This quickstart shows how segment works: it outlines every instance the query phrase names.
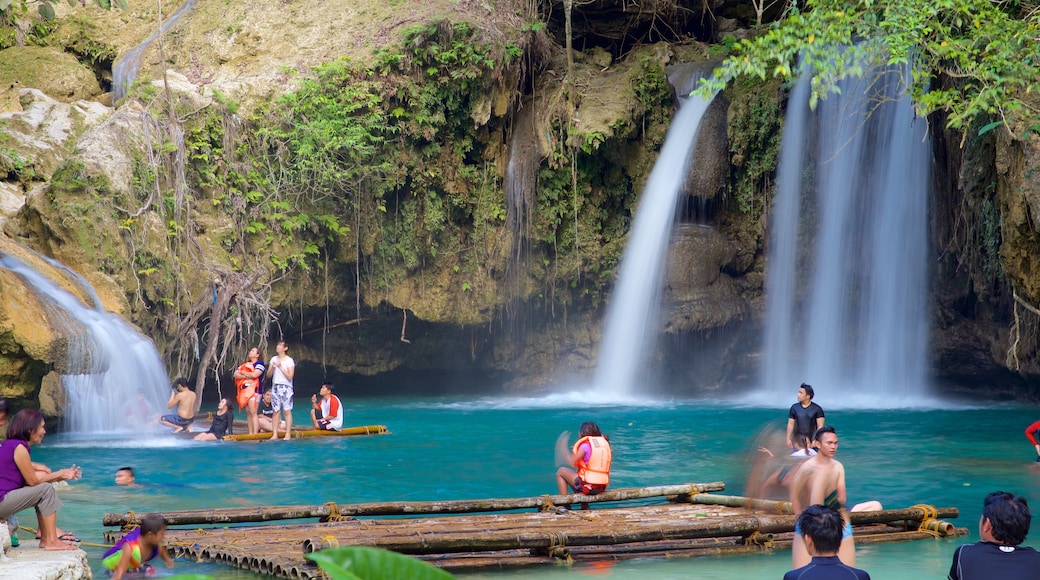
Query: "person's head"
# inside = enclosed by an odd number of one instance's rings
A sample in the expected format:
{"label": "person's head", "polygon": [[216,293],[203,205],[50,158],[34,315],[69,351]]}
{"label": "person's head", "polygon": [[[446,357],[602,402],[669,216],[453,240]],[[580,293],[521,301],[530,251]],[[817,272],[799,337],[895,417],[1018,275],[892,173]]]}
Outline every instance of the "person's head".
{"label": "person's head", "polygon": [[254,347],[249,350],[248,356],[249,361],[256,361],[261,359],[261,355],[260,351],[258,347]]}
{"label": "person's head", "polygon": [[118,469],[115,475],[115,481],[116,485],[120,485],[127,486],[136,484],[134,471],[132,467],[126,466],[128,467],[122,467]]}
{"label": "person's head", "polygon": [[268,405],[272,404],[272,393],[270,389],[263,391],[263,393],[262,398],[264,403]]}
{"label": "person's head", "polygon": [[799,387],[797,400],[802,403],[808,402],[812,400],[814,396],[814,390],[812,386],[803,382]]}
{"label": "person's head", "polygon": [[328,398],[333,394],[334,390],[334,386],[331,382],[326,382],[321,385],[319,392],[319,395],[324,398]]}
{"label": "person's head", "polygon": [[1029,531],[1031,520],[1031,514],[1026,499],[1021,496],[1007,492],[999,491],[988,494],[984,501],[983,513],[979,525],[980,535],[983,540],[1016,547],[1024,541]]}
{"label": "person's head", "polygon": [[190,390],[191,388],[187,379],[183,377],[179,377],[175,379],[174,384],[175,389],[179,392],[183,392],[185,390]]}
{"label": "person's head", "polygon": [[838,437],[834,428],[829,425],[825,425],[817,430],[814,438],[819,444],[819,453],[827,457],[833,457],[837,450],[838,446]]}
{"label": "person's head", "polygon": [[797,523],[806,541],[806,546],[810,554],[816,556],[831,556],[836,554],[841,544],[844,526],[844,521],[840,513],[832,508],[821,505],[810,505],[797,517]]}
{"label": "person's head", "polygon": [[140,521],[140,534],[141,538],[150,543],[157,546],[163,542],[167,525],[163,517],[158,514],[150,513],[143,516]]}
{"label": "person's head", "polygon": [[793,447],[797,450],[803,450],[809,448],[809,442],[808,437],[804,434],[797,434],[792,440]]}
{"label": "person's head", "polygon": [[228,410],[229,407],[227,398],[221,398],[218,404],[218,412],[222,412]]}
{"label": "person's head", "polygon": [[23,409],[14,415],[9,422],[7,432],[7,438],[25,441],[31,445],[40,443],[46,433],[44,417],[40,411],[35,409]]}
{"label": "person's head", "polygon": [[288,348],[287,342],[284,340],[279,340],[276,344],[276,354],[283,355],[287,352]]}
{"label": "person's head", "polygon": [[583,437],[602,436],[600,429],[595,422],[588,421],[581,424],[579,431],[579,438]]}

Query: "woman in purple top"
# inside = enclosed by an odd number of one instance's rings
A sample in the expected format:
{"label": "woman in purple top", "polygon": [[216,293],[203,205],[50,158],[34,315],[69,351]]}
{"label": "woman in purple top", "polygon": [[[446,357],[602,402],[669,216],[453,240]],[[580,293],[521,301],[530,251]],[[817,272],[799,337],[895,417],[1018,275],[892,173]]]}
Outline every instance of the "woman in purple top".
{"label": "woman in purple top", "polygon": [[0,446],[0,519],[6,519],[15,514],[31,507],[35,508],[39,522],[40,548],[47,550],[64,550],[77,549],[74,545],[59,539],[56,512],[62,504],[50,482],[80,479],[81,469],[75,465],[59,471],[46,473],[36,469],[30,459],[29,446],[41,443],[46,432],[43,415],[36,409],[22,409],[10,420],[7,431],[7,438]]}

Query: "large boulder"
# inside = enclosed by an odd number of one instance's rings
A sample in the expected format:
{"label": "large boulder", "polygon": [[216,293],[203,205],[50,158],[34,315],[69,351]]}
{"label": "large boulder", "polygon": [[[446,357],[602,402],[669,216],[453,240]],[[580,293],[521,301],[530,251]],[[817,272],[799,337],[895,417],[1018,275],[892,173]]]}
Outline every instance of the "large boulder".
{"label": "large boulder", "polygon": [[93,72],[82,64],[72,55],[64,52],[60,48],[31,46],[16,47],[0,50],[0,87],[7,87],[17,82],[26,87],[38,89],[54,99],[66,102],[73,102],[99,96],[102,92],[99,84]]}

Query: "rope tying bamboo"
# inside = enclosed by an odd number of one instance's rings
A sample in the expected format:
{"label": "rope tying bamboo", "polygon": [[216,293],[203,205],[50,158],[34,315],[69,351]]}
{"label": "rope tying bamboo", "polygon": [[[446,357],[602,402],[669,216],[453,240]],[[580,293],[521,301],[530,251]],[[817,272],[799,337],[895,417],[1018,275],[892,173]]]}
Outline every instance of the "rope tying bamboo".
{"label": "rope tying bamboo", "polygon": [[328,515],[320,519],[321,522],[338,522],[350,519],[341,515],[335,502],[330,502],[323,503],[323,506],[327,507],[329,511]]}
{"label": "rope tying bamboo", "polygon": [[120,528],[122,532],[127,533],[135,529],[139,526],[139,521],[134,511],[128,511],[126,514],[126,520],[124,524]]}
{"label": "rope tying bamboo", "polygon": [[330,548],[339,548],[339,543],[335,536],[329,535],[322,539],[328,544]]}
{"label": "rope tying bamboo", "polygon": [[910,507],[920,509],[924,512],[924,516],[918,526],[916,531],[928,534],[935,538],[939,538],[945,536],[940,532],[941,524],[946,524],[937,519],[938,513],[937,509],[933,506],[925,504],[917,504]]}
{"label": "rope tying bamboo", "polygon": [[554,510],[556,506],[551,500],[549,495],[542,495],[543,503],[539,506],[538,511],[542,512]]}

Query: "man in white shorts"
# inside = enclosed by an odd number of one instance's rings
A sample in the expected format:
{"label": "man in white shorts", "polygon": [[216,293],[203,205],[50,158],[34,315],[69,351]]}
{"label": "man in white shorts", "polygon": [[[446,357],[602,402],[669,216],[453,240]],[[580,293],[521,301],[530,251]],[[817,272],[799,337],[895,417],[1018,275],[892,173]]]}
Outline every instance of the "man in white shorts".
{"label": "man in white shorts", "polygon": [[288,348],[285,340],[280,340],[276,346],[276,354],[271,360],[266,372],[267,376],[272,378],[272,407],[273,413],[272,422],[273,432],[271,440],[278,440],[280,421],[280,415],[284,412],[286,432],[284,438],[287,442],[291,437],[293,400],[294,393],[293,380],[295,372],[295,362],[287,353]]}

